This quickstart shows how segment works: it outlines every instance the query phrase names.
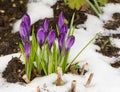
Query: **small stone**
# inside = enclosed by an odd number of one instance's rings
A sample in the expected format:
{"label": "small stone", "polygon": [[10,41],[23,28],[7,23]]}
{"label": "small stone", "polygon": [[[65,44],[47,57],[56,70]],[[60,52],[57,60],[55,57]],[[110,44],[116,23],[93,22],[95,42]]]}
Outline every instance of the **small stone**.
{"label": "small stone", "polygon": [[13,2],[12,7],[16,7],[16,4],[14,3]]}
{"label": "small stone", "polygon": [[19,4],[23,4],[23,1],[22,0],[18,1],[21,3]]}
{"label": "small stone", "polygon": [[11,2],[14,2],[14,0],[11,0]]}
{"label": "small stone", "polygon": [[0,13],[5,13],[5,11],[4,10],[0,10]]}

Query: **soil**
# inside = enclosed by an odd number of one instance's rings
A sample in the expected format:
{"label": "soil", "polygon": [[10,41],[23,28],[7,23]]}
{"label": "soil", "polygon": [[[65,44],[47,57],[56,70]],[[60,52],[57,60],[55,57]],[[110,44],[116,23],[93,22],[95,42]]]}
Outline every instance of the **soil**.
{"label": "soil", "polygon": [[114,3],[120,3],[120,0],[109,0],[109,2]]}
{"label": "soil", "polygon": [[25,13],[27,9],[26,5],[27,5],[28,0],[1,0],[0,3],[0,56],[3,55],[5,55],[17,52],[19,51],[19,42],[20,40],[19,33],[13,33],[11,32],[12,28],[12,26],[15,22],[17,20],[21,18]]}
{"label": "soil", "polygon": [[115,38],[120,39],[120,34],[112,34],[112,37]]}
{"label": "soil", "polygon": [[99,46],[100,48],[100,50],[95,50],[100,53],[101,53],[106,56],[111,57],[115,56],[113,57],[119,57],[120,55],[119,53],[120,49],[120,48],[116,47],[111,44],[110,36],[99,36],[96,40],[95,44]]}
{"label": "soil", "polygon": [[109,29],[115,30],[120,27],[120,13],[114,13],[112,17],[112,20],[110,20],[106,23],[104,24],[104,28],[108,29],[111,30]]}
{"label": "soil", "polygon": [[120,66],[120,61],[116,61],[116,62],[111,64],[111,66],[115,68],[119,68]]}
{"label": "soil", "polygon": [[24,79],[23,81],[22,77],[25,73],[24,68],[24,66],[19,58],[15,57],[11,59],[8,64],[6,68],[3,72],[3,76],[2,74],[3,78],[4,78],[8,81],[7,82],[13,83],[20,82],[24,82]]}

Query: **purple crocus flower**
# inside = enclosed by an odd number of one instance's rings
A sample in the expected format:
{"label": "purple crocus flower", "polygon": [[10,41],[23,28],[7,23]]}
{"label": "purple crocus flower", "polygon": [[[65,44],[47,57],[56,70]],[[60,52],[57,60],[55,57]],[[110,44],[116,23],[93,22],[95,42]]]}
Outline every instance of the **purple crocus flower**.
{"label": "purple crocus flower", "polygon": [[63,24],[62,29],[61,27],[60,33],[62,33],[66,36],[68,30],[68,26],[65,24]]}
{"label": "purple crocus flower", "polygon": [[64,23],[64,16],[62,11],[59,15],[58,22],[58,26],[60,31]]}
{"label": "purple crocus flower", "polygon": [[29,58],[30,52],[30,43],[29,42],[25,42],[24,48],[26,55],[27,58]]}
{"label": "purple crocus flower", "polygon": [[45,31],[41,29],[39,29],[37,33],[37,39],[39,43],[40,47],[41,48],[45,41],[46,35]]}
{"label": "purple crocus flower", "polygon": [[48,44],[50,50],[51,48],[53,43],[56,37],[56,32],[53,30],[51,30],[48,34]]}
{"label": "purple crocus flower", "polygon": [[27,13],[22,17],[22,22],[24,22],[26,26],[27,31],[26,29],[27,32],[27,35],[30,36],[30,26],[31,22],[30,17]]}
{"label": "purple crocus flower", "polygon": [[61,53],[63,45],[64,45],[65,37],[66,36],[62,33],[61,33],[58,38],[58,42],[60,53]]}
{"label": "purple crocus flower", "polygon": [[49,23],[47,18],[45,18],[43,23],[43,27],[46,32],[48,32],[47,29],[48,31],[48,27]]}
{"label": "purple crocus flower", "polygon": [[27,34],[27,28],[24,22],[21,22],[20,27],[20,31],[19,32],[21,37],[24,42],[28,41],[29,38]]}
{"label": "purple crocus flower", "polygon": [[75,37],[73,36],[71,36],[67,39],[66,44],[66,52],[72,47],[75,41]]}

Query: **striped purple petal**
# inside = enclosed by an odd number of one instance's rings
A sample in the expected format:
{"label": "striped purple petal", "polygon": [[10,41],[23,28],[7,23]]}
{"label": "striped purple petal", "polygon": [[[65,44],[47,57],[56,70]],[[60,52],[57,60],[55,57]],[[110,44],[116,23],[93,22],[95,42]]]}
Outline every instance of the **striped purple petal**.
{"label": "striped purple petal", "polygon": [[50,50],[52,46],[52,45],[55,40],[56,36],[56,32],[53,30],[51,30],[48,35],[48,45]]}
{"label": "striped purple petal", "polygon": [[22,17],[22,22],[24,22],[26,26],[27,30],[27,35],[30,36],[30,26],[31,22],[30,17],[27,13]]}
{"label": "striped purple petal", "polygon": [[20,31],[19,32],[21,37],[24,42],[26,42],[29,38],[27,34],[27,28],[24,22],[21,22],[20,27]]}
{"label": "striped purple petal", "polygon": [[61,29],[64,23],[64,16],[62,11],[59,15],[58,21],[58,25],[59,31]]}
{"label": "striped purple petal", "polygon": [[71,36],[67,39],[66,44],[66,51],[68,51],[73,45],[75,41],[75,37],[73,36]]}
{"label": "striped purple petal", "polygon": [[64,45],[65,37],[66,36],[62,33],[61,33],[58,38],[58,42],[60,53],[61,53],[63,45]]}
{"label": "striped purple petal", "polygon": [[29,58],[30,52],[30,43],[29,42],[25,42],[24,48],[26,55],[27,58]]}
{"label": "striped purple petal", "polygon": [[43,23],[43,27],[46,32],[48,32],[48,27],[49,23],[47,18],[46,17]]}
{"label": "striped purple petal", "polygon": [[65,24],[64,24],[61,29],[60,32],[61,33],[62,33],[66,36],[68,30],[68,26]]}
{"label": "striped purple petal", "polygon": [[44,43],[46,38],[46,34],[44,30],[40,29],[39,29],[37,33],[37,39],[39,43],[40,47],[41,48]]}

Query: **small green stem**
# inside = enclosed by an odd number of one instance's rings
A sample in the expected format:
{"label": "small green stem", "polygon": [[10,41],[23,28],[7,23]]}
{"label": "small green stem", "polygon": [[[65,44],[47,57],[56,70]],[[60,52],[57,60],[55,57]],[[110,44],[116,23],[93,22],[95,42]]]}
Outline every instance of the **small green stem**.
{"label": "small green stem", "polygon": [[98,3],[96,0],[94,0],[94,2],[96,6],[96,7],[101,15],[102,12]]}
{"label": "small green stem", "polygon": [[93,9],[98,16],[99,16],[100,13],[99,12],[93,4],[88,0],[86,0]]}

